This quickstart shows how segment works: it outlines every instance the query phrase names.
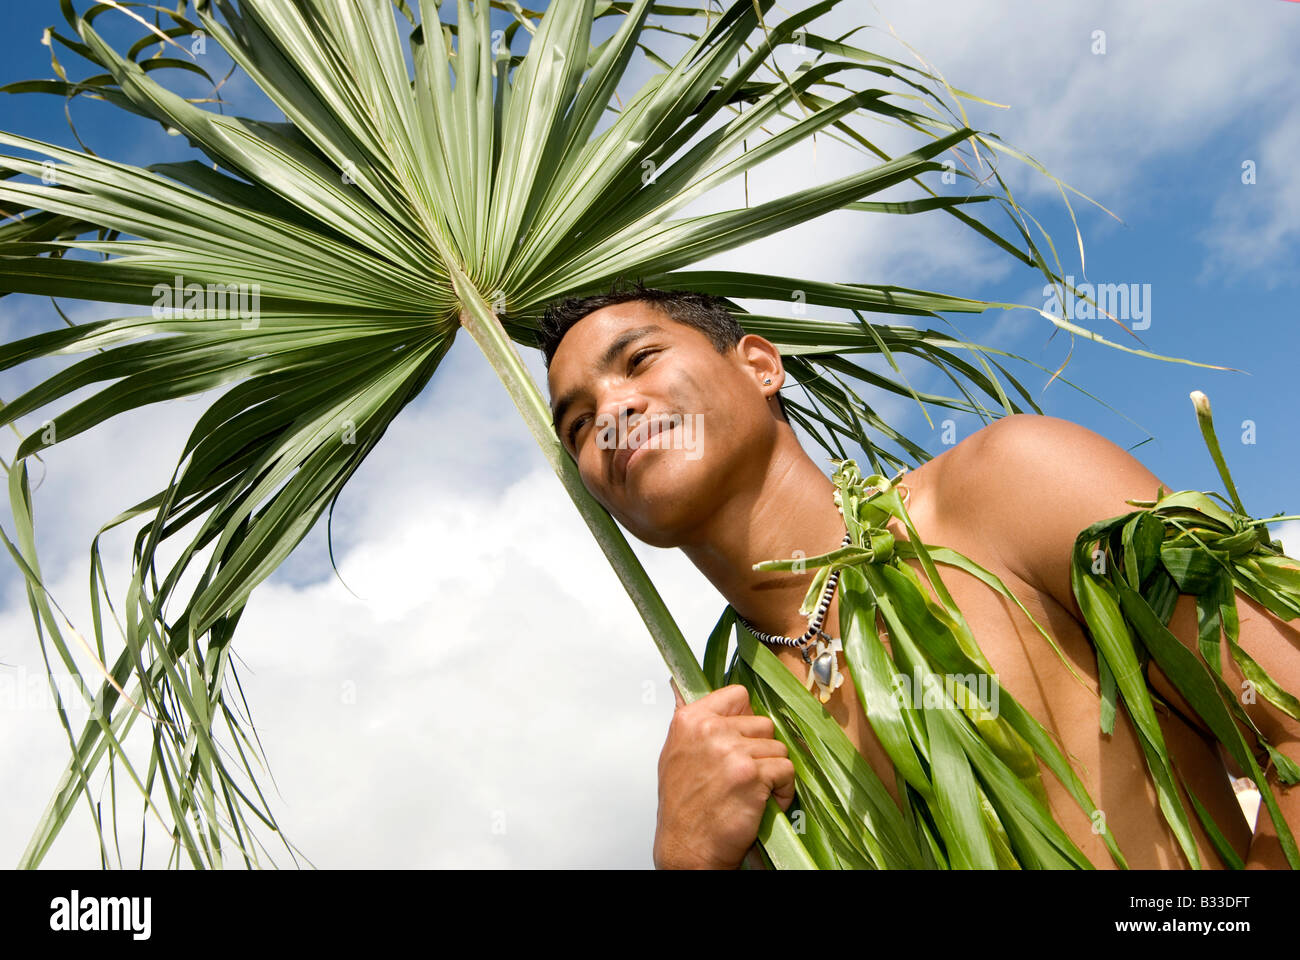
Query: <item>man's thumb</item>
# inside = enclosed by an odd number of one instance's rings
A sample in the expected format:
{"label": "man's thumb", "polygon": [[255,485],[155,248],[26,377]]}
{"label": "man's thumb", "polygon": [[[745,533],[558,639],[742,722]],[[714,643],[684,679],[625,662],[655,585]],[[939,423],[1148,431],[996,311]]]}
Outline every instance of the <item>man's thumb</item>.
{"label": "man's thumb", "polygon": [[685,706],[685,701],[675,682],[675,678],[670,677],[670,682],[674,695],[677,707]]}

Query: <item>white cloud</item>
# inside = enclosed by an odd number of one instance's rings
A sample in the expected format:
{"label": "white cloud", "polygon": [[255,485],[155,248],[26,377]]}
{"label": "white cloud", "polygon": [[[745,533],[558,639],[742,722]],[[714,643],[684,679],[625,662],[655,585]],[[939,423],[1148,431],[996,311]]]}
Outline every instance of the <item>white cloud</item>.
{"label": "white cloud", "polygon": [[1295,558],[1300,558],[1300,520],[1290,520],[1275,524],[1268,525],[1274,539],[1282,540],[1284,553],[1288,556]]}
{"label": "white cloud", "polygon": [[[1030,155],[1067,184],[1098,201],[1128,223],[1141,219],[1166,193],[1135,187],[1159,178],[1171,164],[1202,164],[1203,181],[1171,184],[1196,204],[1212,203],[1208,223],[1200,238],[1208,252],[1199,280],[1251,279],[1272,287],[1290,280],[1300,214],[1300,180],[1287,174],[1300,143],[1300,116],[1290,104],[1290,76],[1297,29],[1294,11],[1282,3],[1187,0],[1135,4],[1112,0],[1083,5],[1042,4],[1027,0],[975,3],[964,0],[875,0],[872,12],[847,4],[813,23],[814,31],[833,37],[865,21],[872,24],[849,41],[911,66],[940,72],[950,84],[1006,108],[961,100],[972,127],[997,133],[1009,146]],[[933,216],[891,218],[874,229],[857,219],[848,230],[831,224],[839,213],[807,227],[782,249],[767,248],[789,274],[796,267],[852,280],[919,275],[918,285],[941,280],[945,292],[974,279],[1000,280],[1009,263],[987,246]],[[1062,208],[1055,183],[1010,156],[999,155],[998,168],[1019,201],[1040,218]],[[1122,226],[1082,198],[1070,194],[1088,246],[1101,243]],[[1240,184],[1240,162],[1254,159],[1260,180],[1251,188]],[[1061,254],[1078,262],[1075,238],[1063,230],[1057,238]],[[1230,165],[1213,165],[1223,143],[1235,145]],[[843,236],[850,243],[803,242],[820,232]],[[831,166],[847,154],[832,146],[820,148]],[[775,166],[777,184],[788,182],[790,171]],[[807,180],[811,152],[801,152]],[[886,136],[890,149],[902,141]],[[1105,53],[1093,52],[1104,38]]]}
{"label": "white cloud", "polygon": [[1209,223],[1199,236],[1209,252],[1201,274],[1225,280],[1261,284],[1268,290],[1294,281],[1295,248],[1300,242],[1300,183],[1292,171],[1295,156],[1300,155],[1300,106],[1293,105],[1256,142],[1244,141],[1240,147],[1240,161],[1225,179],[1228,185],[1217,197]]}
{"label": "white cloud", "polygon": [[[1239,120],[1243,105],[1285,90],[1294,38],[1294,11],[1273,3],[1249,2],[1229,5],[1207,0],[1161,0],[1140,5],[1114,0],[1086,5],[1047,5],[1026,0],[985,3],[939,0],[919,4],[898,0],[877,0],[876,6],[897,31],[954,85],[1010,108],[1005,111],[967,105],[977,126],[993,130],[1086,193],[1111,192],[1134,182],[1151,159],[1208,142],[1223,125]],[[914,66],[918,62],[879,31],[868,32],[880,50]],[[1094,53],[1094,31],[1105,32],[1105,54]],[[1045,196],[1056,190],[1043,180],[1036,189]],[[843,15],[856,20],[862,14],[855,10]]]}

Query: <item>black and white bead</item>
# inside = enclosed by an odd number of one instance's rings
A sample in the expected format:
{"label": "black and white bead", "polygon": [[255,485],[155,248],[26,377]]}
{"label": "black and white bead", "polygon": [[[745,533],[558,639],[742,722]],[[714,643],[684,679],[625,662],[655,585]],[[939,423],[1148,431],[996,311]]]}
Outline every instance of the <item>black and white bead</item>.
{"label": "black and white bead", "polygon": [[[747,619],[737,613],[737,615],[754,636],[763,642],[805,648],[820,635],[828,641],[832,639],[822,631],[821,626],[827,612],[837,584],[840,572],[835,570],[830,576],[816,612],[807,631],[798,639],[765,633],[754,628]],[[850,534],[846,532],[840,546],[847,546],[850,542]],[[808,659],[807,649],[803,650],[804,660]]]}

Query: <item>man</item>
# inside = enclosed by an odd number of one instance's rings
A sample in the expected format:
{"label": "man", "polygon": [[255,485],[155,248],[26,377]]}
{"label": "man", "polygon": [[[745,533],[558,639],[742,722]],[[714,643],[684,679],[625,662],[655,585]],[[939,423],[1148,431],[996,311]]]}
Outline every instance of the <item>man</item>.
{"label": "man", "polygon": [[[813,573],[756,572],[757,561],[826,552],[840,545],[845,530],[827,473],[802,448],[779,402],[785,379],[780,352],[770,341],[744,331],[716,297],[641,289],[567,301],[548,310],[541,337],[557,435],[577,464],[586,487],[634,536],[657,547],[679,547],[749,623],[769,634],[800,638],[808,624],[798,610]],[[1188,865],[1162,815],[1132,723],[1122,711],[1111,736],[1100,732],[1096,663],[1068,577],[1075,536],[1091,523],[1132,511],[1126,499],[1153,499],[1161,481],[1124,450],[1080,426],[1046,416],[1016,415],[997,420],[903,477],[913,523],[923,543],[951,547],[997,575],[1051,634],[1091,689],[1082,687],[1017,607],[959,569],[944,567],[940,573],[1002,684],[1053,736],[1071,760],[1132,868],[1182,868]],[[754,842],[768,796],[788,810],[794,791],[794,769],[768,718],[753,716],[745,688],[731,684],[688,705],[680,697],[659,762],[659,810],[653,857],[659,868],[736,868]],[[1271,818],[1262,809],[1253,836],[1224,770],[1241,773],[1153,662],[1149,681],[1171,709],[1156,705],[1171,759],[1250,868],[1286,868]],[[1300,691],[1300,632],[1239,593],[1240,644],[1284,689]],[[897,799],[893,769],[862,711],[849,676],[824,705]],[[1100,869],[1115,866],[1092,822],[1051,773],[1040,764],[1053,814],[1084,854]],[[1276,749],[1300,762],[1300,724],[1260,697],[1244,709]],[[1182,596],[1169,627],[1190,650],[1196,647],[1194,598]],[[1288,790],[1270,769],[1269,776],[1288,824],[1300,829],[1300,786]],[[1193,814],[1191,823],[1203,865],[1225,866]],[[769,646],[803,682],[807,671],[796,648]],[[1222,671],[1230,687],[1243,690],[1243,678],[1224,645]],[[837,602],[832,600],[823,626],[839,637]]]}

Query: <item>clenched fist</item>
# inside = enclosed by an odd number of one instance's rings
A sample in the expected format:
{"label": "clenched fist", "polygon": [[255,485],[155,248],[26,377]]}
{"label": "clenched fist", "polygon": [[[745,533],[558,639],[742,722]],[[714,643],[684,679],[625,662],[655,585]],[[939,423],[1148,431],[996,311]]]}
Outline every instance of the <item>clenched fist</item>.
{"label": "clenched fist", "polygon": [[795,773],[785,745],[775,739],[772,719],[752,713],[747,688],[738,684],[728,685],[686,705],[674,681],[673,689],[677,705],[658,764],[659,802],[653,860],[658,869],[737,869],[757,837],[767,799],[772,796],[784,812],[794,799]]}

